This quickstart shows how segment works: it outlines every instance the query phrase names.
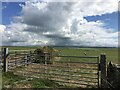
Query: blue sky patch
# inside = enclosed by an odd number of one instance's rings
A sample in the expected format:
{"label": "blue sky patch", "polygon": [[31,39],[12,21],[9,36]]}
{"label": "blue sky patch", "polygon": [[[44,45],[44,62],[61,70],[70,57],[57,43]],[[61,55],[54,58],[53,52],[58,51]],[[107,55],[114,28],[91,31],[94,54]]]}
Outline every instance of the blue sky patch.
{"label": "blue sky patch", "polygon": [[12,20],[14,16],[20,16],[21,14],[22,7],[18,4],[25,4],[25,2],[8,2],[10,3],[6,2],[2,2],[2,9],[3,7],[2,14],[2,24],[6,25],[10,24],[10,23]]}
{"label": "blue sky patch", "polygon": [[94,16],[83,17],[89,22],[94,21],[99,21],[97,20],[101,21],[105,24],[104,28],[110,29],[111,27],[114,31],[118,31],[118,12],[114,12],[110,14],[106,14],[99,16],[100,15]]}

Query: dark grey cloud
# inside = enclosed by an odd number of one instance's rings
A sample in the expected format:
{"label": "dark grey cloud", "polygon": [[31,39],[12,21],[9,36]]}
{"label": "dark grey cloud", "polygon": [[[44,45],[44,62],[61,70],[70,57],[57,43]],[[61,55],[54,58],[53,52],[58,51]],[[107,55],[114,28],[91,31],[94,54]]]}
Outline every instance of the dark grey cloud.
{"label": "dark grey cloud", "polygon": [[52,34],[48,34],[50,35],[46,35],[44,36],[48,38],[52,41],[55,42],[55,45],[70,45],[71,43],[72,42],[70,37],[66,37],[58,35]]}

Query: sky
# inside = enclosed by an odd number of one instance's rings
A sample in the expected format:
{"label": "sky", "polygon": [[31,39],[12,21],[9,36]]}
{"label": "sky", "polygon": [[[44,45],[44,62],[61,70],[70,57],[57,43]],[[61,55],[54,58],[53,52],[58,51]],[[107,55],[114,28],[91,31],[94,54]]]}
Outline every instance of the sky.
{"label": "sky", "polygon": [[75,46],[88,46],[109,47],[117,47],[118,45],[118,32],[119,34],[118,27],[118,0],[107,0],[106,2],[102,0],[96,0],[93,2],[87,2],[87,0],[82,1],[78,2],[52,2],[35,0],[31,1],[21,2],[2,2],[2,23],[0,26],[0,34],[2,37],[2,45],[11,46],[19,46],[40,45],[44,45]]}

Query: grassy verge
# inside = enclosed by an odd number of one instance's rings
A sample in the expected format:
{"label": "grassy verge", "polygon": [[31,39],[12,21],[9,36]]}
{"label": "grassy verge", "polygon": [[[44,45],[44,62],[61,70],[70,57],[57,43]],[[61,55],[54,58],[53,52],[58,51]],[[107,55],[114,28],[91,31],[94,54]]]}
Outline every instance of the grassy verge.
{"label": "grassy verge", "polygon": [[2,87],[5,88],[55,88],[62,87],[60,85],[51,80],[43,79],[28,78],[22,77],[24,76],[14,75],[13,72],[9,72],[1,74],[3,75],[3,79],[2,84],[3,82]]}

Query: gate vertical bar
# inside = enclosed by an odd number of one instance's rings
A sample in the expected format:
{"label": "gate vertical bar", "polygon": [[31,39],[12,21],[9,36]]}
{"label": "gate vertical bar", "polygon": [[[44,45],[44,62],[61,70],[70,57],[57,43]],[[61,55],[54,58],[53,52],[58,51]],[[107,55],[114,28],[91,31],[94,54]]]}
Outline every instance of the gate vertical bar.
{"label": "gate vertical bar", "polygon": [[47,55],[48,57],[47,52],[44,52],[44,55],[45,59],[43,60],[45,60],[44,64],[45,68],[44,67],[45,73],[45,79],[47,79]]}
{"label": "gate vertical bar", "polygon": [[17,56],[17,52],[15,50],[15,57],[14,55],[15,58],[14,60],[15,64],[15,68],[17,66],[17,62],[16,58]]}
{"label": "gate vertical bar", "polygon": [[98,69],[98,73],[97,71],[98,77],[98,89],[100,87],[99,84],[100,80],[99,82],[99,69],[100,71],[99,62],[99,57],[97,57]]}
{"label": "gate vertical bar", "polygon": [[32,58],[31,60],[32,56],[32,52],[30,50],[29,54],[30,52],[29,57],[29,63],[32,63]]}
{"label": "gate vertical bar", "polygon": [[69,59],[68,66],[68,72],[69,70],[68,75],[68,81],[70,85],[70,58],[67,59]]}

